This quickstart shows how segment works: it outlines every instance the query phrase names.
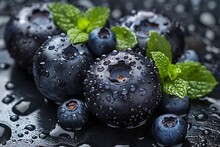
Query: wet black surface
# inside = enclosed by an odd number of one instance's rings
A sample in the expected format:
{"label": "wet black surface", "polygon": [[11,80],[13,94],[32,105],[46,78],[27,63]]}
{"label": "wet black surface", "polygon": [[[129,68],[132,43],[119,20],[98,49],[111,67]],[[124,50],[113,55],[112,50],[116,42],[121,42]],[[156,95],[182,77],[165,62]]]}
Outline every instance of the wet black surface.
{"label": "wet black surface", "polygon": [[[85,128],[79,131],[67,131],[61,128],[57,123],[56,110],[58,106],[45,100],[44,98],[37,90],[32,77],[17,67],[9,56],[4,44],[3,36],[4,24],[8,21],[10,12],[27,2],[23,0],[10,0],[8,1],[0,1],[0,146],[9,146],[7,147],[17,146],[73,146],[112,147],[135,147],[158,146],[153,140],[150,134],[150,128],[146,126],[132,130],[126,130],[114,129],[107,127],[96,120],[91,120]],[[100,5],[108,5],[112,10],[112,20],[116,19],[126,14],[133,8],[150,10],[155,7],[163,11],[180,22],[183,26],[186,36],[186,48],[194,49],[199,53],[201,60],[214,74],[219,82],[220,80],[220,44],[218,40],[220,39],[220,4],[218,0],[184,0],[180,1],[174,0],[118,0],[116,5],[116,0],[109,0],[109,3],[104,0],[97,1],[93,4]],[[220,146],[220,86],[217,86],[213,92],[206,97],[199,100],[195,100],[191,101],[191,109],[188,117],[188,121],[190,125],[186,140],[182,146],[196,146],[200,147],[205,146],[215,147]],[[89,6],[93,5],[91,1],[80,0],[82,1],[72,1]]]}

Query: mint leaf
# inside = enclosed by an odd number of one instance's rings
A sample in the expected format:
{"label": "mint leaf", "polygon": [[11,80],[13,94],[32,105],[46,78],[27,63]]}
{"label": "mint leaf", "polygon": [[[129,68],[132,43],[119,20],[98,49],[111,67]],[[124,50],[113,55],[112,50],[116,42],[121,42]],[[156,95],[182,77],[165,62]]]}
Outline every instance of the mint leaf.
{"label": "mint leaf", "polygon": [[146,53],[147,57],[151,57],[151,56],[150,52],[154,51],[158,51],[165,54],[169,59],[171,62],[172,60],[172,55],[171,46],[170,44],[164,36],[157,33],[158,32],[150,31],[149,36],[149,40],[147,42],[147,51]]}
{"label": "mint leaf", "polygon": [[65,32],[69,31],[68,30],[77,26],[78,18],[82,17],[82,15],[81,11],[77,8],[70,4],[67,4],[56,2],[49,4],[48,9],[49,7],[50,12],[52,13],[53,19],[60,29],[61,29]]}
{"label": "mint leaf", "polygon": [[80,30],[76,28],[71,28],[73,29],[68,30],[67,34],[70,39],[71,42],[75,44],[82,43],[83,43],[87,42],[88,38],[88,34],[84,32],[83,32]]}
{"label": "mint leaf", "polygon": [[167,94],[174,95],[179,96],[177,97],[183,98],[185,97],[187,93],[188,83],[182,79],[180,78],[178,78],[173,81],[166,81],[163,85],[163,91],[167,93]]}
{"label": "mint leaf", "polygon": [[169,77],[171,81],[176,79],[177,78],[178,78],[181,73],[181,69],[176,66],[173,64],[172,64],[168,67],[167,72]]}
{"label": "mint leaf", "polygon": [[78,25],[77,25],[80,30],[86,30],[90,22],[89,21],[87,18],[81,17],[83,18],[79,18],[78,21]]}
{"label": "mint leaf", "polygon": [[114,26],[110,29],[115,33],[117,41],[116,48],[119,50],[124,50],[124,51],[128,49],[128,48],[132,48],[138,43],[137,40],[136,35],[128,29],[125,27]]}
{"label": "mint leaf", "polygon": [[89,24],[87,28],[86,32],[89,33],[93,30],[99,27],[101,27],[105,25],[108,18],[109,17],[110,9],[106,7],[98,6],[97,7],[93,7],[89,9],[85,12],[84,17],[85,18],[89,21]]}
{"label": "mint leaf", "polygon": [[171,65],[171,62],[169,58],[164,54],[158,51],[152,51],[151,54],[157,68],[158,68],[160,77],[162,82],[163,83],[168,75],[168,69]]}
{"label": "mint leaf", "polygon": [[190,98],[196,98],[205,96],[207,94],[212,91],[217,84],[217,82],[215,78],[212,74],[206,67],[202,65],[198,62],[189,62],[191,61],[187,62],[177,63],[176,66],[181,69],[180,79],[181,78],[188,82],[188,94]]}

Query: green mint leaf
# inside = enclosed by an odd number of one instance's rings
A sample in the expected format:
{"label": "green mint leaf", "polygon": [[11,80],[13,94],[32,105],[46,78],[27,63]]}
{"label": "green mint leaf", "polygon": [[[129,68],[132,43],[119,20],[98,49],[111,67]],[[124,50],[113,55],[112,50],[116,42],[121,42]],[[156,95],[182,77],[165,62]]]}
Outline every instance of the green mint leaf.
{"label": "green mint leaf", "polygon": [[177,65],[172,64],[168,67],[167,72],[169,77],[171,81],[174,80],[179,77],[180,73],[181,73],[181,69],[176,66]]}
{"label": "green mint leaf", "polygon": [[70,4],[67,4],[56,2],[49,4],[48,9],[49,7],[50,12],[52,13],[53,19],[60,29],[61,29],[65,32],[69,31],[68,30],[77,26],[78,18],[82,17],[82,15],[81,11],[77,8]]}
{"label": "green mint leaf", "polygon": [[180,78],[178,78],[173,81],[166,81],[163,85],[163,91],[168,94],[177,96],[181,98],[184,98],[187,94],[188,83],[182,79]]}
{"label": "green mint leaf", "polygon": [[84,43],[88,41],[88,34],[84,32],[83,32],[79,29],[75,28],[71,28],[73,29],[68,30],[67,34],[70,39],[71,42],[75,44],[82,43]]}
{"label": "green mint leaf", "polygon": [[180,79],[181,78],[188,82],[188,94],[190,98],[197,98],[205,96],[207,94],[212,91],[217,84],[218,83],[215,78],[212,74],[206,67],[202,65],[198,62],[185,62],[181,63],[177,63],[176,66],[181,69]]}
{"label": "green mint leaf", "polygon": [[162,82],[162,83],[166,81],[165,80],[168,75],[168,68],[171,66],[171,62],[169,58],[164,54],[158,51],[152,51],[151,54],[157,68],[158,68],[160,77]]}
{"label": "green mint leaf", "polygon": [[127,50],[128,48],[132,48],[138,43],[137,40],[136,35],[127,28],[125,27],[114,26],[110,29],[115,33],[117,41],[116,48],[119,50]]}
{"label": "green mint leaf", "polygon": [[83,18],[79,18],[78,21],[78,25],[77,25],[80,30],[86,30],[90,22],[89,21],[87,18],[81,17]]}
{"label": "green mint leaf", "polygon": [[155,51],[159,51],[163,53],[168,57],[171,62],[172,60],[172,55],[171,46],[170,44],[164,36],[157,33],[158,32],[150,31],[149,36],[149,40],[147,42],[147,51],[146,53],[147,57],[151,57],[151,56],[150,52]]}
{"label": "green mint leaf", "polygon": [[103,27],[105,25],[110,13],[110,9],[106,7],[98,6],[96,7],[89,8],[86,12],[85,11],[84,18],[86,18],[89,22],[89,24],[87,28],[86,32],[89,33],[93,30],[99,27]]}

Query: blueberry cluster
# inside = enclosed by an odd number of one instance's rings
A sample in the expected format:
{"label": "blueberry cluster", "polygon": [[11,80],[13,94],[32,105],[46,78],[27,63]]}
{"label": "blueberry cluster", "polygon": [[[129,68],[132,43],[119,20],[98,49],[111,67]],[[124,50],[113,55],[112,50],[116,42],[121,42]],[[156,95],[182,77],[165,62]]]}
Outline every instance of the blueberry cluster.
{"label": "blueberry cluster", "polygon": [[145,124],[153,115],[164,114],[155,119],[152,125],[152,135],[159,144],[166,145],[174,145],[180,143],[185,137],[187,133],[187,122],[180,116],[188,114],[190,104],[188,96],[183,99],[162,93],[160,79],[157,68],[152,60],[145,57],[149,32],[153,30],[165,36],[171,45],[174,62],[177,61],[183,62],[188,61],[199,61],[198,56],[195,51],[189,50],[184,52],[184,37],[179,24],[167,16],[159,12],[139,11],[137,13],[121,18],[118,25],[126,27],[135,34],[138,39],[138,43],[134,48],[123,51],[116,50],[117,39],[115,33],[105,26],[94,29],[88,36],[88,42],[76,44],[72,43],[66,34],[61,31],[53,20],[46,3],[40,4],[36,3],[23,8],[11,18],[6,27],[4,36],[8,51],[12,57],[20,67],[30,70],[33,65],[33,76],[38,89],[47,99],[51,100],[60,105],[57,111],[58,121],[62,127],[78,129],[86,125],[89,118],[89,113],[103,122],[112,127],[133,128]]}

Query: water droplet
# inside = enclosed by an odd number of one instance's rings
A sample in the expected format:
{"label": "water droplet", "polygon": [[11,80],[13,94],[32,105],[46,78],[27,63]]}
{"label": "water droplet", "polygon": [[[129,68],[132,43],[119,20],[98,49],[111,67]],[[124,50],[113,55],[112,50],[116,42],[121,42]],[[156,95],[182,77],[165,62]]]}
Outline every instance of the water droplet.
{"label": "water droplet", "polygon": [[122,95],[126,95],[128,92],[129,91],[125,88],[123,88],[122,91]]}
{"label": "water droplet", "polygon": [[204,121],[208,119],[208,115],[204,112],[197,114],[195,117],[196,120],[199,121]]}
{"label": "water droplet", "polygon": [[117,99],[116,98],[118,97],[118,93],[119,92],[115,91],[113,93],[113,98]]}
{"label": "water droplet", "polygon": [[6,89],[9,90],[13,90],[15,87],[13,83],[9,82],[7,82],[5,86]]}
{"label": "water droplet", "polygon": [[136,89],[134,85],[132,85],[130,87],[130,91],[132,92],[136,90],[134,89]]}
{"label": "water droplet", "polygon": [[56,46],[52,45],[47,48],[50,50],[54,50],[56,48],[54,47]]}
{"label": "water droplet", "polygon": [[11,130],[7,125],[0,123],[0,144],[4,142],[5,142],[10,139],[11,135]]}
{"label": "water droplet", "polygon": [[103,64],[106,65],[108,65],[112,62],[110,60],[106,60],[106,62],[105,60]]}
{"label": "water droplet", "polygon": [[116,50],[114,50],[110,53],[114,56],[118,54],[118,51]]}
{"label": "water droplet", "polygon": [[19,137],[23,137],[24,136],[23,133],[19,133],[18,136]]}
{"label": "water droplet", "polygon": [[45,133],[40,133],[39,136],[39,138],[44,139],[49,135]]}
{"label": "water droplet", "polygon": [[98,72],[102,72],[104,69],[104,67],[103,66],[99,66],[97,69]]}
{"label": "water droplet", "polygon": [[18,102],[12,107],[12,111],[16,114],[20,116],[24,116],[29,114],[33,112],[34,111],[39,107],[37,102],[35,101],[31,101],[31,99],[24,99],[26,100],[22,100]]}
{"label": "water droplet", "polygon": [[107,81],[104,85],[105,89],[110,89],[111,86]]}
{"label": "water droplet", "polygon": [[15,99],[13,95],[8,95],[2,99],[2,102],[6,104],[9,104],[10,103]]}
{"label": "water droplet", "polygon": [[10,118],[11,121],[15,122],[15,121],[19,120],[19,116],[17,115],[12,115]]}
{"label": "water droplet", "polygon": [[111,101],[111,97],[112,96],[108,95],[107,94],[106,99],[109,103]]}
{"label": "water droplet", "polygon": [[25,129],[31,131],[35,130],[36,127],[34,125],[30,124],[26,126]]}
{"label": "water droplet", "polygon": [[141,88],[140,87],[139,92],[140,96],[144,96],[147,92],[145,89]]}
{"label": "water droplet", "polygon": [[48,70],[45,71],[45,76],[48,77],[50,76],[50,74]]}
{"label": "water droplet", "polygon": [[212,132],[211,131],[207,129],[206,129],[202,131],[204,133],[202,134],[208,135]]}
{"label": "water droplet", "polygon": [[8,64],[4,63],[0,63],[0,70],[5,70],[9,68],[11,66]]}
{"label": "water droplet", "polygon": [[47,29],[49,29],[49,30],[53,28],[50,24],[48,27],[47,25]]}

